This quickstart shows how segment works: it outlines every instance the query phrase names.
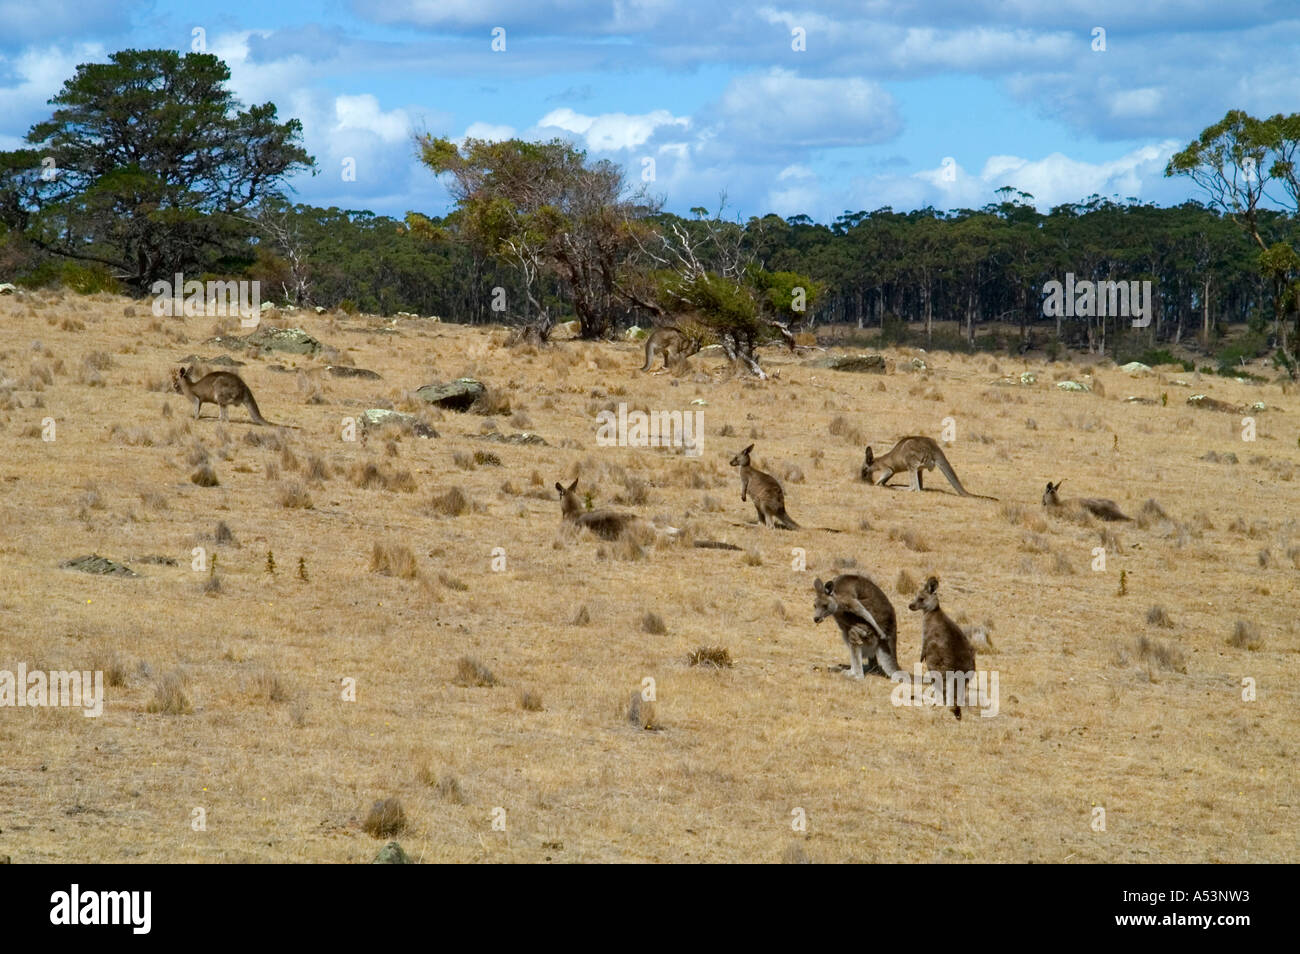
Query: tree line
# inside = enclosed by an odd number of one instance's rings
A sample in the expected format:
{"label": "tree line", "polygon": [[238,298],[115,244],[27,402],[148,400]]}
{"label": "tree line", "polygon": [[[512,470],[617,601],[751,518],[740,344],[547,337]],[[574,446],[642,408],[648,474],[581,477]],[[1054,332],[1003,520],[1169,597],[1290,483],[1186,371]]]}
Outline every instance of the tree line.
{"label": "tree line", "polygon": [[[258,280],[265,299],[367,312],[436,314],[449,321],[511,323],[544,341],[557,321],[574,320],[586,338],[604,337],[629,324],[672,323],[711,339],[757,371],[755,348],[769,339],[794,344],[796,331],[833,325],[936,347],[1081,348],[1111,355],[1153,353],[1171,345],[1216,355],[1223,367],[1266,353],[1295,375],[1294,342],[1300,334],[1300,114],[1260,119],[1232,110],[1171,159],[1165,174],[1190,178],[1204,198],[1171,208],[1093,195],[1040,213],[1029,195],[1006,186],[982,209],[846,211],[828,224],[797,216],[728,217],[725,195],[714,208],[674,215],[643,185],[635,189],[615,163],[593,160],[566,142],[416,140],[421,161],[447,185],[455,206],[444,216],[408,212],[401,220],[363,210],[323,208],[288,201],[285,181],[316,165],[302,147],[298,120],[280,120],[273,102],[245,108],[229,93],[227,66],[210,54],[128,50],[80,67],[53,99],[52,117],[31,127],[24,148],[0,153],[0,279],[33,286],[57,281],[82,290],[117,289],[144,295],[154,280],[175,275]],[[1137,329],[1123,316],[1046,314],[1044,289],[1070,275],[1074,281],[1151,282],[1151,323]]]}

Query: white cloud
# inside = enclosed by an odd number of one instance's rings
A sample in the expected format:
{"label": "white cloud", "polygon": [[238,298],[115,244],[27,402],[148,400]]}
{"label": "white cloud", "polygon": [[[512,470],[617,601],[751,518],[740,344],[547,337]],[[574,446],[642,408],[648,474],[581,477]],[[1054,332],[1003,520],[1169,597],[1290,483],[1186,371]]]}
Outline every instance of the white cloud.
{"label": "white cloud", "polygon": [[498,125],[482,122],[474,122],[467,127],[464,135],[455,141],[458,144],[463,144],[465,140],[471,138],[495,142],[511,139],[516,136],[516,131],[513,127],[506,125]]}
{"label": "white cloud", "polygon": [[[0,86],[0,115],[4,115],[7,123],[28,124],[48,117],[53,109],[46,104],[75,73],[78,64],[107,58],[104,50],[99,44],[82,44],[67,50],[57,47],[40,49],[30,48],[10,57],[0,55],[0,69],[13,74],[19,82],[11,86]],[[25,126],[21,130],[14,128],[5,130],[19,137],[27,132]]]}
{"label": "white cloud", "polygon": [[662,127],[678,127],[684,131],[691,125],[689,119],[675,116],[666,109],[659,109],[645,114],[635,115],[619,112],[588,116],[566,107],[551,111],[539,120],[536,131],[544,134],[547,129],[557,128],[582,137],[589,149],[601,152],[610,152],[630,149],[643,145]]}
{"label": "white cloud", "polygon": [[370,132],[388,143],[408,139],[411,135],[411,123],[405,112],[397,109],[384,113],[376,97],[368,94],[353,96],[341,95],[336,98],[334,105],[336,121],[334,128],[336,132],[352,129]]}

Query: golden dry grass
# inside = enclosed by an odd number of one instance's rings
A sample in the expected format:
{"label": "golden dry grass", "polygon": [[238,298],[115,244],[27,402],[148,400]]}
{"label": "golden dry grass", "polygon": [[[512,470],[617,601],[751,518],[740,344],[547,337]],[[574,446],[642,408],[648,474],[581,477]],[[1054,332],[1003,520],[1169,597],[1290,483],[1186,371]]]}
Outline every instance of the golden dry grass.
{"label": "golden dry grass", "polygon": [[[126,317],[122,298],[45,294],[0,298],[0,426],[3,430],[0,669],[104,668],[111,676],[101,718],[59,709],[0,709],[0,788],[6,809],[0,851],[17,861],[369,861],[383,844],[364,830],[375,802],[402,806],[402,846],[420,861],[1292,861],[1297,855],[1296,714],[1300,391],[1166,371],[1132,382],[1106,362],[1092,394],[1064,393],[1051,383],[1083,368],[929,353],[929,372],[906,371],[914,351],[891,350],[897,373],[859,376],[815,369],[776,349],[764,356],[777,381],[730,378],[717,360],[697,356],[685,375],[641,375],[638,344],[564,341],[547,348],[507,349],[505,330],[335,315],[286,315],[382,381],[273,372],[318,370],[315,358],[236,355],[265,415],[298,429],[255,429],[238,407],[224,426],[164,389],[167,372],[185,354],[215,355],[213,319]],[[848,660],[834,624],[812,625],[811,579],[846,571],[871,573],[895,602],[902,664],[919,656],[919,618],[905,608],[914,581],[938,574],[944,610],[961,624],[995,627],[997,651],[978,658],[1000,674],[1001,715],[955,721],[948,710],[893,707],[885,679],[848,680],[832,669]],[[967,488],[1001,502],[957,498],[935,472],[922,495],[861,484],[859,436],[882,453],[902,434],[937,434],[948,415],[959,431],[947,454]],[[663,449],[597,447],[593,404],[686,410],[705,400],[702,458]],[[594,507],[615,506],[742,549],[736,552],[656,539],[617,545],[562,528],[554,482],[578,476]],[[759,469],[786,477],[786,502],[800,532],[759,528],[726,460],[751,441]],[[1066,478],[1071,495],[1112,497],[1146,527],[1043,514],[1044,482]],[[346,443],[344,421],[370,406],[424,413],[442,436],[425,441],[397,431]],[[410,394],[421,385],[467,374],[487,382],[493,398],[471,413],[426,411]],[[1263,400],[1256,443],[1242,443],[1238,417],[1186,406],[1197,391],[1236,405]],[[95,577],[59,569],[60,561],[90,552],[131,564],[139,578]],[[215,586],[191,566],[196,546],[219,558]],[[732,667],[690,665],[700,646],[728,654]],[[547,446],[483,441],[526,429],[547,439]],[[1038,385],[1002,388],[994,379],[1034,369]],[[219,473],[215,487],[190,482],[202,465]],[[208,831],[190,830],[193,808],[206,808]],[[1092,831],[1093,806],[1106,808],[1107,831]],[[1259,686],[1257,702],[1241,701],[1245,678]],[[44,418],[56,420],[57,440],[41,440]],[[791,831],[794,810],[807,815],[807,833]],[[384,808],[372,830],[393,829]],[[1159,605],[1170,625],[1146,621]]]}

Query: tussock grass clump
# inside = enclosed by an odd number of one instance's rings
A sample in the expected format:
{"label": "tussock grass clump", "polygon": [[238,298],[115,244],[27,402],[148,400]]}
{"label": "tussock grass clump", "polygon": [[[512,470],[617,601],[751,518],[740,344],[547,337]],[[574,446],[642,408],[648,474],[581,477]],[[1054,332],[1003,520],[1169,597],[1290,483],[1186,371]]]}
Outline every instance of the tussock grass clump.
{"label": "tussock grass clump", "polygon": [[407,545],[386,541],[377,541],[373,544],[369,572],[406,579],[415,579],[419,574],[419,568],[414,552]]}
{"label": "tussock grass clump", "polygon": [[245,684],[246,691],[253,697],[275,703],[281,703],[289,700],[290,694],[286,685],[278,674],[268,669],[259,669],[247,677]]}
{"label": "tussock grass clump", "polygon": [[142,491],[139,495],[142,505],[151,510],[159,512],[166,511],[170,508],[170,504],[166,495],[159,491],[153,490]]}
{"label": "tussock grass clump", "polygon": [[498,455],[494,453],[485,451],[476,451],[474,454],[474,463],[481,466],[502,466],[502,462]]}
{"label": "tussock grass clump", "polygon": [[591,620],[591,615],[587,605],[582,605],[578,610],[572,622],[573,626],[585,626],[590,624]]}
{"label": "tussock grass clump", "polygon": [[376,838],[384,838],[396,835],[407,829],[408,823],[405,812],[399,800],[395,798],[387,798],[374,802],[362,825],[364,831]]}
{"label": "tussock grass clump", "polygon": [[127,684],[128,674],[128,668],[114,649],[100,650],[92,659],[91,670],[103,673],[105,685],[112,687],[122,687]]}
{"label": "tussock grass clump", "polygon": [[444,572],[440,572],[438,576],[439,582],[448,589],[459,592],[465,592],[469,590],[469,586],[462,581],[449,575]]}
{"label": "tussock grass clump", "polygon": [[468,656],[462,656],[457,660],[455,673],[452,680],[454,685],[462,687],[492,687],[498,684],[497,678],[489,668],[483,664],[476,658]]}
{"label": "tussock grass clump", "polygon": [[205,464],[200,466],[191,474],[190,479],[192,483],[202,487],[212,487],[220,485],[214,469],[209,465]]}
{"label": "tussock grass clump", "polygon": [[1263,640],[1255,626],[1244,620],[1237,620],[1234,626],[1232,635],[1227,639],[1228,645],[1236,648],[1244,648],[1253,652],[1262,648]]}
{"label": "tussock grass clump", "polygon": [[470,513],[475,509],[474,501],[460,486],[454,486],[442,494],[436,494],[427,500],[424,507],[426,513],[457,517]]}
{"label": "tussock grass clump", "polygon": [[650,486],[648,482],[641,478],[633,475],[623,474],[622,479],[622,490],[614,495],[615,504],[640,506],[648,504],[650,496]]}
{"label": "tussock grass clump", "polygon": [[917,552],[929,552],[930,548],[914,529],[908,528],[894,528],[889,531],[889,540],[896,542],[901,542],[910,550]]}
{"label": "tussock grass clump", "polygon": [[640,621],[640,626],[643,632],[654,635],[663,635],[667,633],[667,628],[663,620],[658,614],[648,610],[642,617]]}
{"label": "tussock grass clump", "polygon": [[464,470],[474,470],[476,465],[473,456],[466,452],[462,451],[453,451],[452,456],[453,464],[458,468]]}
{"label": "tussock grass clump", "polygon": [[1053,555],[1053,572],[1058,575],[1072,575],[1076,572],[1072,563],[1064,553],[1058,552]]}
{"label": "tussock grass clump", "polygon": [[434,787],[440,798],[452,804],[463,805],[468,802],[459,779],[454,774],[444,774],[437,781]]}
{"label": "tussock grass clump", "polygon": [[917,591],[918,585],[915,580],[905,569],[901,569],[896,580],[895,585],[896,592],[900,595],[906,596],[913,594]]}
{"label": "tussock grass clump", "polygon": [[760,550],[755,547],[745,551],[742,561],[745,565],[755,567],[763,565],[763,558]]}
{"label": "tussock grass clump", "polygon": [[544,710],[541,693],[533,690],[523,690],[520,695],[519,702],[522,709],[526,711],[539,712]]}
{"label": "tussock grass clump", "polygon": [[728,649],[724,647],[709,647],[705,646],[688,653],[687,660],[689,666],[696,666],[709,667],[719,669],[732,668],[734,664]]}
{"label": "tussock grass clump", "polygon": [[1137,637],[1130,647],[1118,644],[1111,662],[1117,666],[1129,666],[1133,658],[1142,664],[1163,670],[1186,673],[1186,654],[1179,648],[1142,635]]}
{"label": "tussock grass clump", "polygon": [[330,469],[324,459],[318,455],[313,454],[308,457],[305,477],[310,481],[323,482],[329,480],[331,475]]}
{"label": "tussock grass clump", "polygon": [[193,712],[192,703],[186,691],[188,679],[184,672],[178,669],[165,674],[156,682],[153,696],[146,705],[146,712],[170,715],[187,715]]}
{"label": "tussock grass clump", "polygon": [[351,482],[356,486],[363,489],[379,489],[407,493],[413,492],[418,488],[415,479],[409,470],[387,468],[371,462],[354,464],[350,476]]}
{"label": "tussock grass clump", "polygon": [[1161,605],[1153,605],[1148,611],[1146,615],[1146,620],[1148,624],[1164,628],[1172,628],[1174,624],[1167,612]]}
{"label": "tussock grass clump", "polygon": [[640,690],[632,691],[626,711],[626,718],[628,722],[645,731],[659,731],[661,726],[658,720],[657,703],[652,700],[644,699]]}
{"label": "tussock grass clump", "polygon": [[1148,499],[1141,507],[1135,521],[1140,529],[1146,529],[1159,522],[1171,520],[1161,506],[1153,499]]}
{"label": "tussock grass clump", "polygon": [[278,495],[278,501],[281,507],[288,509],[313,509],[312,498],[301,481],[294,480],[281,485]]}

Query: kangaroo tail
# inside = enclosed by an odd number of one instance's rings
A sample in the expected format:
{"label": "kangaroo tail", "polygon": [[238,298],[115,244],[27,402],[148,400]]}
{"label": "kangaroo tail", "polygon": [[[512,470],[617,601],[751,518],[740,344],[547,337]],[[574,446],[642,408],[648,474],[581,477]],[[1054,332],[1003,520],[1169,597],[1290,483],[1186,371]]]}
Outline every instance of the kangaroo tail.
{"label": "kangaroo tail", "polygon": [[645,362],[639,370],[644,372],[649,370],[654,360],[654,349],[651,344],[647,343],[646,352],[646,357]]}
{"label": "kangaroo tail", "polygon": [[251,418],[255,424],[269,426],[274,426],[270,422],[263,418],[251,391],[248,391],[245,402]]}
{"label": "kangaroo tail", "polygon": [[783,507],[777,516],[787,530],[795,530],[802,529],[788,514]]}
{"label": "kangaroo tail", "polygon": [[997,501],[997,498],[971,493],[964,488],[943,452],[936,448],[936,463],[940,470],[960,496],[977,498]]}

